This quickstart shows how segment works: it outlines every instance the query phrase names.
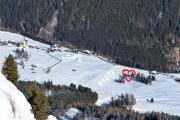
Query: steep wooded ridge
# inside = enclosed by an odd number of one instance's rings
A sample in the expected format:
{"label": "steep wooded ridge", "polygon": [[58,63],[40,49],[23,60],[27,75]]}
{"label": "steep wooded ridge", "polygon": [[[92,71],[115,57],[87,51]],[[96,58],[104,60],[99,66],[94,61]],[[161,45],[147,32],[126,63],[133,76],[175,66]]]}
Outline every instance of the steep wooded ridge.
{"label": "steep wooded ridge", "polygon": [[81,49],[89,49],[97,53],[113,59],[115,62],[123,65],[141,67],[148,69],[157,69],[163,71],[177,67],[177,63],[179,60],[180,33],[179,29],[180,25],[180,0],[0,0],[0,23],[4,28],[16,31],[35,35],[41,37],[43,37],[47,40],[59,40],[63,42],[72,44]]}

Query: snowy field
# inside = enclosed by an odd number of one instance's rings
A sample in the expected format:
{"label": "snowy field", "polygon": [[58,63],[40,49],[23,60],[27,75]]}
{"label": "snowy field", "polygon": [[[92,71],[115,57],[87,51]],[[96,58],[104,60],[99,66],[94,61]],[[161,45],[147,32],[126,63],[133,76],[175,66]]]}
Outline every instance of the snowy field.
{"label": "snowy field", "polygon": [[[152,86],[143,84],[133,81],[129,83],[121,84],[114,81],[120,75],[123,68],[125,68],[124,66],[116,65],[111,64],[104,61],[93,55],[88,55],[81,53],[76,53],[61,51],[63,52],[55,52],[47,54],[45,50],[40,49],[42,48],[48,49],[50,46],[32,40],[26,37],[29,45],[34,45],[42,47],[39,49],[33,48],[28,48],[24,49],[30,54],[30,59],[26,62],[25,60],[25,66],[23,70],[21,66],[18,67],[20,75],[20,79],[26,81],[31,80],[35,80],[39,82],[43,82],[45,81],[52,80],[54,84],[68,85],[71,83],[78,85],[80,84],[84,86],[90,87],[92,90],[97,92],[99,96],[97,103],[99,106],[109,101],[112,97],[116,97],[117,95],[121,95],[121,93],[132,93],[136,96],[137,103],[134,107],[134,109],[142,112],[149,111],[161,111],[172,114],[176,115],[180,115],[180,83],[175,82],[169,75],[165,75],[161,74],[156,75],[157,80],[150,85]],[[8,45],[6,46],[0,46],[0,67],[2,67],[2,63],[9,53],[16,54],[12,52],[18,48],[12,45]],[[0,31],[0,41],[9,41],[7,40],[16,41],[21,41],[25,38],[23,36],[11,33],[5,32]],[[56,65],[51,69],[49,73],[46,72],[48,67],[52,66],[60,61],[60,63]],[[155,102],[151,104],[145,100],[150,98],[154,98]],[[149,73],[146,71],[135,69],[137,73],[138,72],[144,73],[146,76]],[[32,64],[37,66],[32,73]],[[180,77],[180,74],[170,74],[179,77]]]}

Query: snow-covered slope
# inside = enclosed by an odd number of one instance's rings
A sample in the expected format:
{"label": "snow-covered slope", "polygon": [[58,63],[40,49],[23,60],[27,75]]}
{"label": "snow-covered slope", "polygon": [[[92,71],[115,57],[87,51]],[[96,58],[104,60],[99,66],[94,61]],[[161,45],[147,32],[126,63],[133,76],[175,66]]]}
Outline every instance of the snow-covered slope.
{"label": "snow-covered slope", "polygon": [[0,106],[0,119],[3,120],[35,120],[33,115],[30,110],[31,110],[31,106],[30,105],[27,101],[23,94],[10,82],[0,73]]}
{"label": "snow-covered slope", "polygon": [[[112,98],[123,93],[131,93],[135,95],[137,103],[134,107],[134,109],[142,112],[147,111],[161,111],[177,115],[180,115],[180,83],[175,82],[173,78],[169,75],[165,74],[159,74],[156,76],[157,80],[150,85],[152,86],[143,84],[133,81],[129,83],[121,84],[113,81],[121,74],[122,69],[126,67],[123,66],[110,64],[104,61],[93,55],[88,55],[81,53],[75,53],[64,51],[60,52],[56,52],[48,54],[42,49],[49,48],[49,46],[32,40],[28,38],[25,38],[28,40],[28,44],[32,45],[36,45],[41,47],[40,49],[30,48],[25,49],[31,55],[29,59],[25,64],[24,70],[20,65],[19,70],[21,76],[20,79],[23,80],[35,80],[39,82],[43,82],[45,81],[52,80],[54,84],[61,84],[69,85],[70,83],[74,83],[77,85],[81,84],[91,88],[98,93],[99,98],[97,102],[98,106],[107,102]],[[14,49],[15,51],[17,47],[9,45],[7,46],[0,46],[0,67],[2,67],[2,64],[6,56],[10,53],[14,54]],[[23,36],[7,32],[0,31],[0,41],[6,41],[10,40],[13,41],[22,41]],[[151,104],[145,100],[150,98],[154,98],[155,102]],[[135,69],[138,72],[144,73],[146,75],[150,74],[148,72],[143,70]],[[48,67],[52,66],[57,63],[59,63],[53,67],[49,73],[46,72]],[[31,65],[33,64],[37,66],[33,73]],[[180,74],[170,74],[179,78]]]}

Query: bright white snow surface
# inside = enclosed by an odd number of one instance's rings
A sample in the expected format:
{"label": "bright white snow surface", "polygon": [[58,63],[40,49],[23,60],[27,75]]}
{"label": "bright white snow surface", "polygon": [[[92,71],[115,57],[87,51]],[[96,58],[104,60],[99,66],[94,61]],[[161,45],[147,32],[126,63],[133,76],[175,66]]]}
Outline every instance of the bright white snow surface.
{"label": "bright white snow surface", "polygon": [[[180,115],[180,83],[175,82],[169,75],[165,75],[161,74],[156,75],[157,80],[150,85],[152,86],[143,84],[133,81],[129,83],[121,84],[114,81],[121,73],[124,66],[114,65],[106,62],[93,55],[87,55],[82,53],[60,52],[55,52],[48,55],[44,50],[32,48],[28,48],[24,49],[31,55],[29,61],[25,62],[25,68],[23,69],[19,65],[19,71],[21,76],[20,79],[26,81],[31,80],[35,80],[39,82],[43,82],[45,81],[52,80],[54,84],[69,85],[70,83],[74,83],[77,85],[82,84],[80,85],[86,86],[92,88],[92,90],[97,92],[99,98],[97,102],[98,106],[104,104],[110,100],[111,98],[121,94],[122,93],[132,93],[136,96],[137,103],[134,107],[134,109],[142,112],[149,111],[161,111],[177,115]],[[24,38],[23,36],[7,32],[2,32],[1,30],[0,35],[0,41],[6,41],[10,40],[13,41],[20,41]],[[14,54],[13,50],[17,47],[9,46],[0,46],[0,64],[1,68],[4,60],[8,55],[10,53]],[[49,46],[32,40],[27,38],[29,44],[39,46],[43,48],[49,48]],[[47,68],[59,62],[58,60],[52,57],[53,56],[63,61],[59,64],[58,64],[52,68],[49,74],[46,73]],[[150,74],[147,71],[135,69],[137,73],[138,72],[144,73],[146,75]],[[36,73],[32,73],[31,66],[33,63],[38,67],[33,71]],[[155,103],[150,103],[145,100],[150,98],[154,98]],[[180,77],[180,74],[176,74],[176,77]]]}
{"label": "bright white snow surface", "polygon": [[48,120],[57,120],[57,118],[51,115],[49,115],[48,118]]}
{"label": "bright white snow surface", "polygon": [[27,101],[23,94],[10,82],[0,73],[0,106],[0,119],[3,120],[35,120],[33,115],[30,110],[31,110],[31,106],[30,105]]}

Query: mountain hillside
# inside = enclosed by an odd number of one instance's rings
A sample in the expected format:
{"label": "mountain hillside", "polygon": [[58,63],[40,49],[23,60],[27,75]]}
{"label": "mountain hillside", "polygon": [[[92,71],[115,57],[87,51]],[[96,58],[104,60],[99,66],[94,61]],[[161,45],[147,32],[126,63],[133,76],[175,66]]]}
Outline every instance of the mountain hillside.
{"label": "mountain hillside", "polygon": [[172,71],[179,66],[178,62],[180,61],[179,55],[180,45],[180,1],[178,0],[101,0],[30,0],[0,0],[1,7],[0,8],[0,24],[2,29],[19,32],[27,36],[44,38],[44,41],[49,41],[54,42],[61,41],[64,45],[73,46],[79,49],[88,49],[93,51],[110,59],[119,64],[133,67],[151,69],[151,70],[155,69],[163,71]]}
{"label": "mountain hillside", "polygon": [[31,108],[32,109],[30,105],[27,101],[24,95],[10,82],[0,73],[0,97],[1,95],[0,103],[0,119],[5,120],[35,120],[34,116],[31,112]]}
{"label": "mountain hillside", "polygon": [[[115,64],[110,63],[100,56],[94,55],[88,50],[88,53],[84,52],[72,52],[71,49],[63,47],[59,47],[57,51],[47,53],[47,51],[50,47],[49,45],[41,43],[25,37],[26,40],[28,40],[28,47],[24,49],[25,53],[29,56],[24,58],[18,55],[17,50],[19,47],[15,44],[21,42],[24,38],[24,36],[8,32],[0,31],[0,68],[4,60],[10,52],[15,57],[18,64],[18,70],[20,74],[20,80],[27,81],[31,81],[35,80],[40,83],[44,83],[44,81],[52,81],[53,84],[58,85],[69,85],[73,82],[76,86],[80,85],[91,88],[94,91],[98,93],[98,101],[95,103],[100,106],[102,105],[108,104],[111,99],[111,96],[115,98],[123,93],[129,93],[135,95],[136,100],[136,104],[132,109],[143,112],[150,111],[155,111],[164,112],[176,115],[180,115],[180,108],[179,110],[180,102],[180,86],[178,81],[175,81],[180,78],[180,74],[171,74],[158,72],[155,78],[157,79],[150,84],[146,84],[133,80],[131,82],[119,83],[115,81],[121,78],[123,68],[134,69],[138,73],[144,74],[144,76],[148,76],[150,74],[148,70],[137,69]],[[150,98],[154,98],[154,103],[147,102]],[[49,91],[48,95],[52,95]]]}

